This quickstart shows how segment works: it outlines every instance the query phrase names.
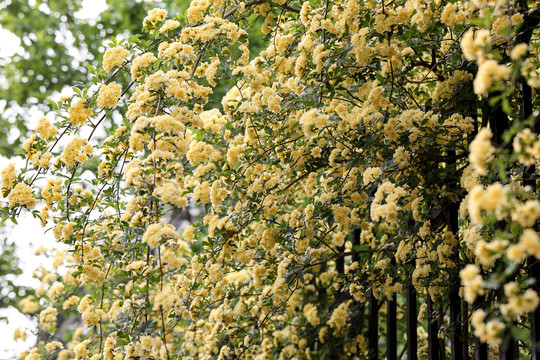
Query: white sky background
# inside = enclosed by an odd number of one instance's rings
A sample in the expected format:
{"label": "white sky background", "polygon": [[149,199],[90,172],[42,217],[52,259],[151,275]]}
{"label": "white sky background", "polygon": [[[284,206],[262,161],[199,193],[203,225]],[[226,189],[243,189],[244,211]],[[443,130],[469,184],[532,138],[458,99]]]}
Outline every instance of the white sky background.
{"label": "white sky background", "polygon": [[[40,265],[50,269],[51,260],[44,257],[33,255],[38,247],[43,246],[49,249],[57,246],[51,232],[44,234],[44,229],[40,224],[39,219],[34,219],[28,214],[19,219],[18,223],[9,234],[9,239],[17,244],[17,254],[23,274],[16,279],[17,284],[33,287],[39,286],[40,282],[32,277],[33,270]],[[19,353],[34,345],[35,337],[30,334],[32,329],[37,325],[27,317],[14,309],[0,309],[0,317],[8,317],[8,322],[0,321],[0,360],[6,360],[17,359]],[[83,0],[83,9],[78,13],[78,17],[88,19],[97,18],[101,12],[107,8],[106,0]],[[20,50],[18,38],[10,32],[0,28],[0,37],[2,41],[0,52],[1,57],[9,56]],[[13,340],[13,332],[20,327],[29,329],[26,342]],[[0,157],[0,170],[9,164],[10,160]],[[23,164],[22,158],[18,160]],[[37,119],[41,114],[36,114]]]}

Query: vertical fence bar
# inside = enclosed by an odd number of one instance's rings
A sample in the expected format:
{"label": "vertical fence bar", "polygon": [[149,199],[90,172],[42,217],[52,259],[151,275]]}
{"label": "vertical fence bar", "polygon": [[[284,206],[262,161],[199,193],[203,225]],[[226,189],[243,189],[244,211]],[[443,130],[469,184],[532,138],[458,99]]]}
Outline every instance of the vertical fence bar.
{"label": "vertical fence bar", "polygon": [[[525,16],[523,24],[516,38],[516,42],[529,44],[535,29],[540,21],[540,6],[537,6],[533,11]],[[540,324],[540,308],[529,314],[531,346],[531,360],[540,360],[540,334],[539,330]],[[533,111],[532,94],[531,88],[523,77],[520,81],[520,95],[521,99],[520,110],[522,120],[526,120],[531,116]],[[528,272],[529,278],[534,279],[532,287],[540,296],[540,265],[537,259],[531,256],[528,260]],[[537,192],[536,177],[536,167],[533,165],[527,168],[524,185],[529,185],[535,193]],[[535,118],[534,127],[534,132],[540,135],[540,114]]]}
{"label": "vertical fence bar", "polygon": [[391,300],[388,300],[387,305],[387,360],[397,360],[397,316],[396,295],[394,294]]}
{"label": "vertical fence bar", "polygon": [[416,291],[412,283],[408,285],[406,293],[407,303],[407,348],[408,360],[418,360],[417,351],[417,304]]}
{"label": "vertical fence bar", "polygon": [[[446,343],[444,338],[439,338],[439,356],[441,360],[446,360]],[[443,304],[440,304],[439,307],[438,315],[439,319],[439,326],[445,323],[444,317],[445,317],[444,307]]]}
{"label": "vertical fence bar", "polygon": [[475,345],[476,349],[475,354],[475,360],[488,360],[487,345],[486,343],[481,343],[479,339],[475,337]]}
{"label": "vertical fence bar", "polygon": [[454,283],[451,290],[450,297],[450,323],[452,327],[451,334],[451,360],[463,360],[462,345],[462,341],[461,336],[462,332],[461,327],[461,299],[459,295],[459,283]]}
{"label": "vertical fence bar", "polygon": [[[540,360],[540,334],[539,329],[540,323],[540,308],[537,308],[535,311],[529,314],[530,330],[531,347],[530,351],[532,360]],[[524,120],[528,118],[532,113],[532,98],[531,89],[523,78],[520,85],[521,95],[521,114]],[[535,257],[530,256],[527,261],[527,269],[529,278],[534,280],[532,287],[540,296],[540,265]],[[537,189],[536,182],[536,168],[534,164],[526,168],[523,181],[524,186],[529,186],[534,194]],[[539,135],[540,132],[540,118],[537,118],[534,125],[534,132]]]}
{"label": "vertical fence bar", "polygon": [[[519,32],[516,37],[516,43],[524,43],[529,44],[533,34],[540,21],[540,6],[536,6],[532,11],[525,15],[524,20]],[[540,335],[539,331],[540,323],[540,310],[538,307],[535,311],[529,314],[531,346],[531,360],[540,360]],[[519,84],[520,86],[520,116],[522,121],[526,120],[533,114],[532,89],[522,77]],[[528,266],[527,269],[529,278],[534,280],[532,287],[540,296],[540,266],[534,257],[530,257],[527,262]],[[531,187],[533,192],[537,193],[536,178],[535,180],[536,170],[534,164],[526,169],[523,184]],[[540,114],[535,120],[533,129],[536,134],[540,134]]]}
{"label": "vertical fence bar", "polygon": [[[503,141],[502,137],[504,133],[509,127],[509,120],[507,114],[503,112],[502,105],[498,103],[493,107],[488,106],[489,116],[489,122],[490,128],[493,134],[493,139],[497,145],[501,144]],[[500,95],[500,93],[495,93],[494,96]]]}
{"label": "vertical fence bar", "polygon": [[[487,353],[488,348],[486,343],[482,343],[479,339],[475,337],[475,349],[476,347],[475,356],[475,360],[488,360],[488,351]],[[473,310],[479,309],[484,302],[485,301],[485,297],[483,296],[479,296],[476,300],[473,305]]]}
{"label": "vertical fence bar", "polygon": [[[451,275],[450,284],[450,331],[451,329],[450,338],[451,360],[463,360],[461,316],[461,299],[459,295],[459,291],[460,279],[457,271]],[[448,231],[452,233],[456,240],[456,245],[453,252],[456,259],[459,259],[459,243],[458,239],[459,235],[459,218],[458,216],[459,206],[455,201],[450,201],[447,205],[446,222]],[[448,181],[448,188],[457,192],[458,185],[454,175],[457,174],[456,161],[456,152],[452,150],[447,153],[448,159],[446,165],[450,172],[451,180]],[[440,347],[444,348],[444,344]]]}
{"label": "vertical fence bar", "polygon": [[[378,360],[378,309],[379,311],[378,301],[375,297],[372,288],[369,292],[368,319],[368,360]],[[359,244],[360,240],[360,232],[353,232],[353,242]],[[369,260],[371,263],[371,254]],[[373,284],[370,285],[373,287]]]}
{"label": "vertical fence bar", "polygon": [[[479,339],[475,337],[474,340],[474,360],[487,360],[487,345],[480,343]],[[479,122],[478,121],[478,104],[473,103],[468,106],[468,116],[474,119],[474,126],[472,134],[474,138],[478,133]],[[463,341],[464,353],[468,353],[468,338],[469,320],[464,310],[462,318],[463,318],[463,325],[464,339],[467,339],[467,341]],[[468,305],[464,300],[463,303],[464,308]],[[475,308],[473,303],[473,305],[472,310],[476,309]],[[476,300],[475,304],[479,301],[480,300]],[[465,359],[468,357],[464,357]]]}
{"label": "vertical fence bar", "polygon": [[[359,228],[357,228],[353,230],[353,251],[357,250],[355,248],[355,247],[360,245],[361,231]],[[353,262],[356,262],[360,260],[360,254],[355,252],[352,257]]]}
{"label": "vertical fence bar", "polygon": [[[503,334],[503,339],[502,343],[499,347],[499,360],[515,360],[519,359],[519,345],[516,338],[512,335],[508,328]],[[503,289],[498,289],[497,294],[497,301],[500,302],[504,301]]]}
{"label": "vertical fence bar", "polygon": [[468,360],[469,358],[469,350],[468,341],[469,337],[468,326],[468,304],[467,302],[462,300],[462,340],[463,338],[462,345],[462,355],[464,360]]}
{"label": "vertical fence bar", "polygon": [[[540,310],[538,307],[535,311],[529,314],[531,347],[531,360],[540,360],[540,333],[538,329],[540,322]],[[531,88],[527,83],[525,79],[520,79],[520,94],[521,100],[520,109],[521,121],[527,120],[531,116],[533,111],[532,106],[532,92]],[[540,266],[536,258],[530,257],[527,262],[528,266],[528,275],[530,279],[534,279],[533,289],[540,295],[540,289],[539,285],[540,279]],[[526,168],[523,181],[524,186],[529,186],[534,194],[537,189],[535,175],[536,177],[536,168],[534,164]],[[540,134],[540,118],[536,118],[533,129],[536,134]],[[528,42],[530,39],[530,34],[528,39],[521,39]]]}
{"label": "vertical fence bar", "polygon": [[500,351],[500,360],[515,360],[519,359],[519,350],[517,341],[513,337],[510,333],[506,333]]}
{"label": "vertical fence bar", "polygon": [[[502,144],[503,140],[502,136],[509,127],[509,120],[499,101],[494,107],[487,106],[490,128],[493,134],[493,139],[496,145]],[[503,344],[500,346],[499,357],[502,360],[514,360],[514,352],[515,340],[511,338],[511,334],[504,334]],[[502,288],[497,295],[497,300],[502,302]],[[499,96],[501,93],[494,93],[493,96]]]}
{"label": "vertical fence bar", "polygon": [[439,360],[440,356],[439,355],[439,343],[438,334],[439,328],[437,319],[434,315],[433,307],[433,303],[431,297],[428,292],[426,300],[428,317],[428,360]]}
{"label": "vertical fence bar", "polygon": [[368,356],[369,360],[378,360],[378,308],[378,301],[373,294],[373,292],[371,289],[369,299],[369,305],[368,328],[368,338],[369,352]]}
{"label": "vertical fence bar", "polygon": [[[531,347],[531,360],[540,360],[540,333],[538,328],[540,325],[540,310],[538,307],[535,311],[529,314],[530,327]],[[535,279],[535,283],[531,287],[540,295],[540,264],[538,260],[531,256],[528,260],[528,273],[529,277]]]}
{"label": "vertical fence bar", "polygon": [[[394,294],[391,299],[387,299],[387,360],[397,360],[397,304],[396,295]],[[395,266],[396,262],[394,257],[391,261],[392,266]]]}
{"label": "vertical fence bar", "polygon": [[[344,256],[339,256],[336,260],[336,270],[338,274],[344,274],[345,258]],[[345,250],[345,246],[338,246],[337,249],[336,249],[339,254],[343,255],[343,253]]]}

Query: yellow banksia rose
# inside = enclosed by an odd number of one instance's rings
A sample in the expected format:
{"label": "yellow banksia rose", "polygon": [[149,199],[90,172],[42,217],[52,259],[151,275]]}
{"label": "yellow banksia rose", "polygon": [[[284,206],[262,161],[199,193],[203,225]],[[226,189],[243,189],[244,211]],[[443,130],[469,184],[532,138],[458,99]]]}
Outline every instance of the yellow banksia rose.
{"label": "yellow banksia rose", "polygon": [[73,125],[80,126],[86,124],[87,118],[93,115],[93,110],[91,109],[85,108],[84,99],[78,99],[69,109],[69,117]]}
{"label": "yellow banksia rose", "polygon": [[102,86],[99,91],[99,95],[97,99],[97,106],[100,108],[113,108],[117,104],[119,99],[121,95],[122,86],[115,82],[111,82],[110,84]]}
{"label": "yellow banksia rose", "polygon": [[107,50],[104,55],[103,60],[103,69],[108,72],[114,67],[122,65],[125,59],[129,56],[130,52],[126,49],[121,46],[117,46]]}

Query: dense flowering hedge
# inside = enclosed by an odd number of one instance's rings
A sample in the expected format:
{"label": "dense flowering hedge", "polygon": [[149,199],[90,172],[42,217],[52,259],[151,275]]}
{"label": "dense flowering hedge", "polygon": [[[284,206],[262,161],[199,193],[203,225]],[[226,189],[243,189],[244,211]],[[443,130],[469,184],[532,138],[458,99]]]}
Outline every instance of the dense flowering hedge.
{"label": "dense flowering hedge", "polygon": [[[425,357],[426,300],[445,305],[461,279],[461,296],[471,305],[471,333],[490,345],[493,356],[508,335],[521,339],[522,353],[528,353],[527,314],[540,303],[526,266],[540,257],[540,239],[536,228],[540,215],[535,166],[540,156],[540,142],[534,128],[540,80],[536,27],[538,14],[527,1],[324,1],[193,1],[186,14],[170,17],[164,9],[153,9],[143,21],[143,30],[154,35],[154,41],[114,41],[104,55],[102,68],[93,69],[94,83],[74,89],[76,94],[54,103],[55,115],[40,119],[35,133],[22,145],[27,167],[20,169],[10,166],[1,172],[4,216],[16,218],[22,209],[30,211],[70,250],[48,251],[58,272],[36,272],[43,285],[21,303],[22,311],[38,318],[42,341],[22,358],[94,359],[363,358],[367,356],[366,300],[369,293],[381,301],[397,295],[399,315],[404,313],[403,292],[411,284],[422,298],[418,323],[420,358]],[[250,54],[247,33],[252,14],[262,16],[269,46],[259,54]],[[226,78],[234,84],[222,101],[222,109],[205,108],[217,80]],[[59,314],[81,316],[83,327],[57,337]],[[189,210],[196,219],[178,229],[166,221],[168,212]],[[504,120],[505,135],[494,125],[493,114]],[[447,336],[444,325],[438,336]],[[24,338],[22,328],[14,336]]]}

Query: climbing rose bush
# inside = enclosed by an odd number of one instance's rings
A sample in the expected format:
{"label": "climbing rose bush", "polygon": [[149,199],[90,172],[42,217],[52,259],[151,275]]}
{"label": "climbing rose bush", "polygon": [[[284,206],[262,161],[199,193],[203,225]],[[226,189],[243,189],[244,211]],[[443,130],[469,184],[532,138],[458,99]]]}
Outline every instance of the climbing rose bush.
{"label": "climbing rose bush", "polygon": [[[67,249],[43,249],[54,262],[34,274],[43,282],[34,295],[23,300],[20,310],[38,319],[40,343],[20,356],[25,359],[308,359],[367,358],[367,297],[381,301],[397,297],[399,319],[405,310],[404,289],[416,290],[421,302],[417,333],[426,334],[426,304],[429,298],[436,310],[458,290],[471,314],[471,333],[491,346],[492,355],[508,336],[520,337],[524,353],[531,343],[521,330],[527,327],[527,313],[537,309],[539,298],[527,269],[528,259],[540,259],[540,241],[537,230],[540,207],[536,187],[540,143],[533,124],[538,103],[538,37],[533,30],[538,9],[528,10],[528,2],[480,1],[287,1],[222,1],[193,1],[185,14],[172,14],[154,8],[142,22],[142,31],[152,35],[152,40],[113,40],[94,76],[92,83],[74,88],[74,95],[50,102],[55,112],[40,120],[35,133],[25,141],[20,154],[27,159],[25,168],[8,167],[2,171],[3,215],[15,219],[23,211],[30,211]],[[257,55],[250,52],[248,36],[253,17],[261,17],[269,46]],[[232,84],[218,109],[207,105],[219,81]],[[491,114],[497,109],[508,121],[505,135],[496,134]],[[60,314],[77,317],[80,327],[60,333]],[[184,214],[185,221],[175,226],[168,221],[170,213]],[[426,358],[427,336],[419,336],[419,356]],[[441,326],[439,337],[449,336],[449,327]],[[18,329],[14,338],[25,339],[25,329]]]}

